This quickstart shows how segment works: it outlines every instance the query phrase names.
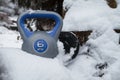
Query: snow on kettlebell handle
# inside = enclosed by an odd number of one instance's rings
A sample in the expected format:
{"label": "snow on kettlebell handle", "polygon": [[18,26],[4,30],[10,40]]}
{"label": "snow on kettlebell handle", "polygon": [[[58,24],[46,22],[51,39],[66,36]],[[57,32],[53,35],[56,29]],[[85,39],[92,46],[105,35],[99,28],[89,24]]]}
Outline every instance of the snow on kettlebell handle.
{"label": "snow on kettlebell handle", "polygon": [[[35,11],[31,11],[33,12],[29,11],[25,12],[19,16],[17,23],[18,25],[18,29],[23,39],[22,50],[23,50],[29,53],[37,55],[42,57],[53,58],[57,56],[58,52],[57,41],[62,28],[63,23],[62,19],[59,14],[55,13],[56,12],[44,11],[39,10]],[[50,31],[46,32],[44,31],[40,31],[32,32],[28,30],[25,26],[25,20],[27,19],[31,19],[34,18],[47,18],[55,20],[55,24],[54,28]]]}

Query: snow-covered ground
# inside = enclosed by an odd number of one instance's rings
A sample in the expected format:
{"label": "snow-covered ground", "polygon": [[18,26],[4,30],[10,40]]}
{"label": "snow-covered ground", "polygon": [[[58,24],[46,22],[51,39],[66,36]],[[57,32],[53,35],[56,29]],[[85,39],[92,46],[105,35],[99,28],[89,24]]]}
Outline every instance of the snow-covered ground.
{"label": "snow-covered ground", "polygon": [[[22,41],[21,38],[18,37],[20,36],[19,33],[17,31],[13,31],[9,30],[6,28],[2,26],[0,26],[0,47],[10,47],[17,48],[21,48]],[[19,40],[18,41],[18,39],[19,39]]]}
{"label": "snow-covered ground", "polygon": [[88,30],[92,29],[93,31],[89,37],[89,39],[86,44],[80,47],[80,50],[78,55],[76,59],[70,62],[65,62],[69,55],[64,55],[63,43],[59,42],[58,43],[59,50],[59,54],[56,58],[52,59],[45,58],[36,56],[22,51],[21,49],[22,41],[20,38],[18,40],[19,33],[15,31],[11,31],[7,29],[2,26],[0,26],[0,69],[4,69],[0,71],[3,73],[0,73],[0,80],[52,80],[120,80],[120,76],[119,78],[120,72],[120,43],[119,45],[120,34],[118,34],[112,29],[115,28],[120,28],[119,11],[119,5],[117,9],[112,9],[107,6],[104,0],[64,0],[64,7],[65,5],[69,9],[65,16],[63,30],[72,31],[77,30],[78,31],[84,30]]}
{"label": "snow-covered ground", "polygon": [[[23,52],[20,48],[22,43],[21,39],[20,41],[15,38],[19,35],[18,33],[14,31],[10,31],[4,28],[0,28],[2,29],[0,37],[0,43],[2,44],[0,50],[0,58],[1,60],[0,69],[3,69],[3,73],[1,73],[1,79],[6,80],[77,80],[118,80],[120,79],[119,74],[120,76],[120,70],[119,72],[120,66],[120,62],[119,64],[120,58],[119,60],[120,54],[120,45],[118,44],[119,36],[114,31],[110,29],[103,33],[104,32],[93,32],[89,37],[89,39],[85,45],[80,48],[80,50],[79,54],[76,59],[69,63],[65,62],[66,58],[68,58],[68,56],[64,56],[64,52],[62,43],[58,42],[59,50],[60,53],[59,54],[56,58],[52,59],[44,58],[29,54],[30,53]],[[103,64],[106,63],[108,64],[102,69],[97,68],[97,65],[102,64]],[[105,74],[101,77],[100,76],[101,74]],[[89,49],[89,53],[88,51]]]}

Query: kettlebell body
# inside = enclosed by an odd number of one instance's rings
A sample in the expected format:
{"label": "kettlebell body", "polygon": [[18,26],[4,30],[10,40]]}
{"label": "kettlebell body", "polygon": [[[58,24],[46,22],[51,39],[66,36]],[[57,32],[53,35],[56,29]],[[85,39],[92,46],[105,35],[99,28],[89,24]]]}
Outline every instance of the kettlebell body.
{"label": "kettlebell body", "polygon": [[[44,11],[36,11],[32,12],[32,13],[28,11],[28,12],[23,13],[18,19],[18,29],[23,39],[22,50],[23,50],[29,53],[37,55],[42,57],[53,58],[57,56],[58,54],[58,50],[57,43],[58,37],[62,28],[62,23],[63,25],[62,19],[58,14],[54,12]],[[38,31],[32,32],[28,30],[25,26],[25,20],[29,18],[49,18],[55,20],[55,27],[50,31]]]}

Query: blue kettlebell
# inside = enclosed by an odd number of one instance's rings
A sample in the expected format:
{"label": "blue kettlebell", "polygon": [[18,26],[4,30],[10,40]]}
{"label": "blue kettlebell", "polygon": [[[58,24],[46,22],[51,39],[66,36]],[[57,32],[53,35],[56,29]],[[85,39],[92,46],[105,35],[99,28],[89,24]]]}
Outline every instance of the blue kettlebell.
{"label": "blue kettlebell", "polygon": [[[19,16],[17,23],[18,25],[18,29],[23,39],[22,50],[23,50],[29,53],[37,55],[43,57],[49,58],[53,58],[57,56],[58,54],[58,52],[57,41],[62,28],[63,23],[62,19],[60,15],[54,12],[46,11],[37,10],[37,11],[30,12],[30,11],[25,12]],[[25,20],[27,19],[31,19],[34,18],[47,18],[55,20],[55,25],[53,29],[49,31],[45,32],[46,31],[38,31],[32,32],[28,30],[25,26]]]}

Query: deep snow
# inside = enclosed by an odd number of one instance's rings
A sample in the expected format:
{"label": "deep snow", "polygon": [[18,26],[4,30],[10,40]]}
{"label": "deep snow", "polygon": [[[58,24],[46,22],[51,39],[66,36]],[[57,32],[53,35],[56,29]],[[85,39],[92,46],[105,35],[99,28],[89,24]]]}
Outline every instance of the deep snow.
{"label": "deep snow", "polygon": [[[15,31],[11,31],[7,29],[2,26],[0,26],[0,60],[1,64],[0,65],[0,69],[4,69],[1,71],[4,73],[0,73],[0,79],[9,80],[120,80],[120,76],[119,78],[120,72],[120,47],[119,42],[120,34],[118,34],[112,29],[115,28],[120,28],[119,25],[120,27],[119,12],[120,14],[119,5],[117,9],[112,9],[107,6],[104,0],[64,0],[64,6],[68,8],[68,12],[66,13],[64,21],[63,30],[69,31],[80,30],[78,31],[86,30],[90,30],[92,29],[93,31],[89,37],[89,40],[82,46],[80,48],[79,54],[76,59],[70,62],[67,62],[68,58],[69,60],[70,55],[64,55],[63,43],[59,42],[58,41],[59,54],[56,58],[52,59],[51,59],[40,57],[24,52],[20,49],[22,44],[22,41],[20,37],[18,41],[18,39],[19,33]],[[99,69],[97,65],[102,64],[103,64],[106,63],[108,64],[102,69]],[[73,52],[72,48],[71,50],[71,54]],[[101,73],[102,74],[104,75],[100,77]]]}
{"label": "deep snow", "polygon": [[40,57],[33,55],[27,53],[22,51],[21,49],[7,48],[1,48],[0,50],[0,54],[1,64],[3,61],[3,63],[5,67],[4,68],[8,71],[1,77],[5,78],[9,78],[4,80],[12,80],[10,79],[15,80],[70,80],[71,78],[70,74],[68,74],[69,72],[65,67],[60,64],[59,65],[59,60],[57,59],[48,59]]}
{"label": "deep snow", "polygon": [[[0,49],[0,58],[1,63],[0,68],[4,70],[0,77],[4,79],[5,80],[77,80],[101,80],[119,80],[120,78],[118,75],[120,74],[119,70],[120,66],[119,60],[120,54],[120,47],[118,43],[118,34],[116,34],[112,29],[112,32],[111,29],[103,33],[99,32],[94,32],[89,36],[89,40],[88,41],[85,45],[80,48],[80,50],[79,54],[76,59],[69,63],[64,61],[70,56],[68,55],[64,56],[64,52],[62,43],[58,42],[59,50],[60,53],[59,54],[56,58],[52,59],[44,58],[38,56],[32,55],[28,53],[24,52],[17,46],[15,44],[22,44],[18,42],[20,41],[16,42],[14,39],[14,37],[11,37],[13,42],[11,43],[9,43],[10,41],[6,39],[6,40],[9,45],[2,44],[5,46],[0,46],[5,48],[1,48]],[[108,66],[107,66],[102,70],[96,68],[96,65],[102,63],[104,63],[107,62]],[[11,47],[13,46],[16,47],[17,48],[8,48],[5,47],[10,47],[10,44],[11,44]],[[98,76],[101,74],[103,73],[105,74],[101,77]],[[17,35],[15,34],[14,34],[10,36]],[[88,50],[89,48],[89,52],[87,52]],[[15,33],[17,32],[12,32]]]}
{"label": "deep snow", "polygon": [[[15,31],[10,31],[6,29],[1,26],[1,34],[0,38],[1,42],[0,55],[1,63],[0,68],[3,69],[3,73],[1,74],[1,78],[3,78],[5,80],[50,80],[82,80],[119,80],[120,78],[118,75],[120,74],[119,70],[120,66],[119,60],[120,54],[120,46],[118,43],[119,37],[117,33],[110,29],[104,32],[94,31],[89,37],[89,39],[85,45],[80,48],[80,50],[79,54],[76,59],[71,62],[66,62],[69,58],[70,55],[64,55],[64,53],[63,44],[60,42],[58,42],[59,50],[59,55],[54,59],[49,59],[40,57],[24,52],[20,49],[22,42],[21,40],[17,40],[16,37],[20,34]],[[102,70],[96,68],[96,65],[105,63],[106,61],[108,65]],[[103,73],[105,74],[101,77],[98,76],[101,74]],[[6,47],[10,47],[11,48],[6,48]],[[89,48],[89,53],[88,51]],[[6,38],[5,36],[6,34]]]}

